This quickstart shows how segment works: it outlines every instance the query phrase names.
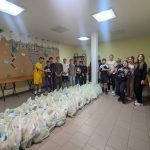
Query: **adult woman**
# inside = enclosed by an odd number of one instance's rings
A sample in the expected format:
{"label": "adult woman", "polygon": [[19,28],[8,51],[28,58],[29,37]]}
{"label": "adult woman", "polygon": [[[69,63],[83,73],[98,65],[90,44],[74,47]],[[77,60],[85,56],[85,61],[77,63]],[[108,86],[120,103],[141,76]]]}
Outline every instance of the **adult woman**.
{"label": "adult woman", "polygon": [[135,74],[134,85],[134,89],[136,97],[135,105],[137,106],[141,106],[143,105],[142,96],[144,82],[146,78],[147,70],[147,65],[145,61],[145,57],[144,54],[139,54],[137,58],[137,63],[135,65],[134,76]]}
{"label": "adult woman", "polygon": [[131,74],[128,76],[127,81],[127,92],[128,100],[133,100],[134,96],[134,70],[135,66],[134,61],[134,57],[132,56],[128,58],[128,62],[129,62],[128,66],[130,70]]}

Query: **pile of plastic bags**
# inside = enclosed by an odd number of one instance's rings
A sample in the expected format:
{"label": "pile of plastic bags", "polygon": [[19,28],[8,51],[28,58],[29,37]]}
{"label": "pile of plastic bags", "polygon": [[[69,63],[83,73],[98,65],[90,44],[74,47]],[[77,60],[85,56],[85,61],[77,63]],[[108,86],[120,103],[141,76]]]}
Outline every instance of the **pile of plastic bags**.
{"label": "pile of plastic bags", "polygon": [[14,150],[25,149],[31,146],[32,144],[41,142],[46,138],[47,138],[52,130],[56,127],[57,127],[61,126],[65,124],[66,118],[67,116],[71,117],[75,116],[78,110],[82,108],[87,104],[88,104],[93,100],[97,98],[102,92],[100,87],[98,84],[94,84],[90,83],[91,84],[86,84],[82,86],[77,85],[73,87],[68,88],[50,93],[46,96],[42,95],[39,97],[35,97],[35,101],[30,98],[29,98],[26,103],[24,103],[20,106],[18,108],[5,110],[5,112],[0,114],[0,150]]}

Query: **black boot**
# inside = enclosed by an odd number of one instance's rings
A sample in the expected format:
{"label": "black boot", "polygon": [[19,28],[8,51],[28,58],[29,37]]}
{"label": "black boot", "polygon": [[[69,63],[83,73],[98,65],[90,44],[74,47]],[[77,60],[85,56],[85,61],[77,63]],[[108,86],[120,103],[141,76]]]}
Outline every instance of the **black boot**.
{"label": "black boot", "polygon": [[121,92],[121,99],[123,104],[127,103],[126,102],[125,97],[125,93],[123,92]]}
{"label": "black boot", "polygon": [[106,87],[105,90],[105,94],[108,95],[108,92]]}
{"label": "black boot", "polygon": [[102,91],[104,94],[104,87],[102,87]]}

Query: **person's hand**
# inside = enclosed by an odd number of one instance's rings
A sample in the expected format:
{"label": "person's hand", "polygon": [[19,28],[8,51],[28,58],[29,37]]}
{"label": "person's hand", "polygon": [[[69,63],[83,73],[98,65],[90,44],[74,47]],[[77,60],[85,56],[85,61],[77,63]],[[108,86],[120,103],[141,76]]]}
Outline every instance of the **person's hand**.
{"label": "person's hand", "polygon": [[144,80],[141,80],[141,85],[144,85]]}

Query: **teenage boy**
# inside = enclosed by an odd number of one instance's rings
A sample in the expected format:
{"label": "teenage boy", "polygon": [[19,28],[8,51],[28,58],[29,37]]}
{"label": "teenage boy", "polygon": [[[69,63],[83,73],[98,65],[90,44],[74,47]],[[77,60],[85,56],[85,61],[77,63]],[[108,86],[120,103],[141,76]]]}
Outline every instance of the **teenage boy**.
{"label": "teenage boy", "polygon": [[69,70],[69,76],[70,86],[74,86],[75,84],[76,70],[76,68],[74,64],[72,59],[70,59]]}
{"label": "teenage boy", "polygon": [[106,64],[106,60],[104,57],[102,60],[102,64],[101,64],[99,69],[100,73],[101,85],[103,93],[105,92],[106,96],[108,93],[108,89],[109,77],[109,73],[110,69],[108,65]]}
{"label": "teenage boy", "polygon": [[43,71],[44,73],[43,67],[44,57],[39,57],[39,61],[34,65],[34,75],[33,73],[34,87],[35,91],[34,92],[35,95],[38,94],[42,93],[41,92],[42,79]]}
{"label": "teenage boy", "polygon": [[82,85],[82,73],[81,66],[79,62],[79,61],[78,59],[75,66],[76,68],[76,76],[75,81],[76,79],[76,84]]}
{"label": "teenage boy", "polygon": [[58,55],[56,58],[55,68],[54,66],[55,76],[55,81],[57,90],[59,90],[62,86],[62,76],[63,70],[63,66],[60,62],[60,58]]}
{"label": "teenage boy", "polygon": [[51,69],[52,79],[52,88],[53,92],[56,88],[55,85],[56,87],[55,82],[55,72],[54,71],[55,67],[55,63],[53,61],[53,57],[50,57],[49,60]]}
{"label": "teenage boy", "polygon": [[63,60],[63,71],[62,76],[63,86],[64,88],[66,84],[66,87],[69,87],[69,64],[67,64],[67,60],[65,57]]}
{"label": "teenage boy", "polygon": [[124,105],[126,102],[125,96],[125,92],[126,86],[127,76],[130,75],[130,71],[128,67],[128,63],[125,59],[125,61],[123,61],[123,66],[118,69],[117,72],[117,82],[118,80],[117,84],[119,84],[116,86],[120,87],[118,89],[119,96],[118,101],[121,101]]}
{"label": "teenage boy", "polygon": [[53,87],[52,78],[52,73],[53,71],[51,67],[50,61],[46,61],[46,66],[44,67],[45,73],[45,83],[46,91],[50,91],[49,92],[53,91]]}
{"label": "teenage boy", "polygon": [[85,61],[83,61],[81,69],[82,69],[82,84],[86,84],[87,76],[87,67]]}
{"label": "teenage boy", "polygon": [[108,88],[110,91],[110,86],[112,86],[112,94],[116,93],[115,92],[115,71],[116,61],[114,59],[114,55],[112,54],[109,55],[109,61],[108,59],[107,63],[110,69],[109,74],[109,83]]}

